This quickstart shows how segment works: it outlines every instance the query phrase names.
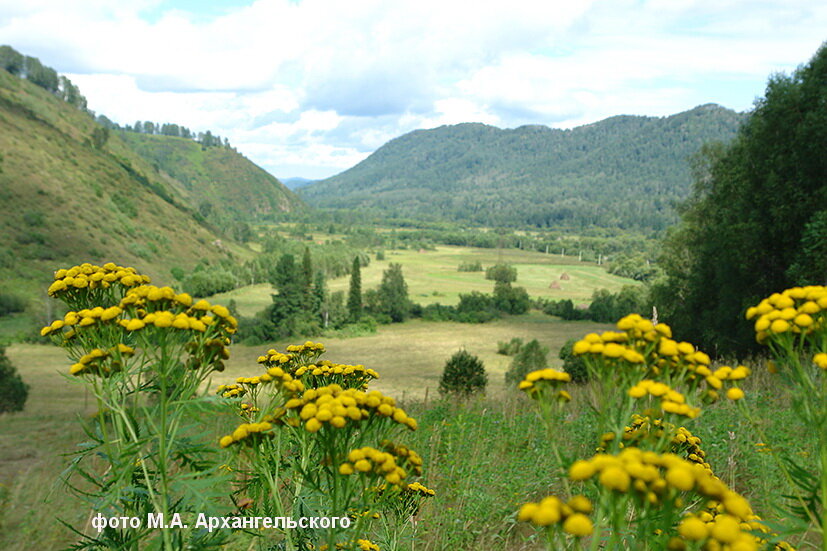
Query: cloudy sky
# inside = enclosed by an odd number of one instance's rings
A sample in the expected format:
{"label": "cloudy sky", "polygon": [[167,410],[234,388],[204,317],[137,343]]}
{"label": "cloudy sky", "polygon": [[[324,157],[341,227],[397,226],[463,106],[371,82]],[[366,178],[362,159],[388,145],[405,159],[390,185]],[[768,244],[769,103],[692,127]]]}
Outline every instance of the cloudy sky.
{"label": "cloudy sky", "polygon": [[122,124],[142,120],[177,123],[226,136],[240,151],[278,177],[324,178],[353,166],[391,138],[419,128],[474,121],[510,128],[529,123],[568,128],[618,114],[667,115],[711,101],[740,111],[749,109],[772,73],[789,72],[808,60],[827,37],[827,3],[822,0],[533,0],[486,1],[415,0],[0,0],[0,44],[8,44],[69,76],[87,96],[90,108]]}

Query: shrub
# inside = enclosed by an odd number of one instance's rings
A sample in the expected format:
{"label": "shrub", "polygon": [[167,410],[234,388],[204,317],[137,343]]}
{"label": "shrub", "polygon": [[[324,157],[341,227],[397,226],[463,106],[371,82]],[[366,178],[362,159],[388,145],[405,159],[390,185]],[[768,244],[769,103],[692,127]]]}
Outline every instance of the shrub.
{"label": "shrub", "polygon": [[510,385],[515,386],[524,379],[526,375],[530,372],[548,367],[547,359],[548,349],[543,347],[535,338],[521,347],[519,351],[514,358],[505,376],[506,383]]}
{"label": "shrub", "polygon": [[461,294],[459,304],[456,306],[457,320],[466,323],[480,323],[492,320],[498,315],[494,307],[492,298],[488,295],[473,290],[470,294]]}
{"label": "shrub", "polygon": [[0,347],[0,413],[18,411],[22,411],[28,396],[29,386],[22,379],[16,369],[8,358],[5,353],[5,347]]}
{"label": "shrub", "polygon": [[571,377],[572,382],[579,383],[585,383],[588,379],[588,371],[582,356],[576,356],[573,352],[573,347],[577,339],[570,339],[560,348],[559,357],[563,362],[563,368]]}
{"label": "shrub", "polygon": [[496,264],[486,269],[485,278],[488,280],[492,280],[501,283],[511,283],[517,280],[517,269],[507,264]]}
{"label": "shrub", "polygon": [[507,314],[517,315],[527,313],[530,307],[530,298],[524,287],[512,287],[510,283],[506,283],[498,281],[495,284],[493,299],[493,304],[496,309]]}
{"label": "shrub", "polygon": [[25,311],[26,306],[26,301],[22,298],[16,295],[5,293],[0,293],[0,316],[3,316],[12,313]]}
{"label": "shrub", "polygon": [[215,294],[232,290],[238,285],[235,276],[231,273],[222,269],[212,269],[208,270],[194,272],[185,277],[182,284],[185,291],[195,296],[202,297],[210,296]]}
{"label": "shrub", "polygon": [[482,360],[463,349],[457,352],[446,362],[440,382],[439,391],[442,395],[455,394],[467,396],[484,391],[487,384],[487,376]]}
{"label": "shrub", "polygon": [[519,352],[523,345],[523,338],[513,337],[509,342],[503,341],[498,341],[497,353],[502,355],[511,356],[515,355]]}
{"label": "shrub", "polygon": [[482,272],[483,268],[480,261],[473,262],[464,262],[459,264],[458,269],[459,272]]}
{"label": "shrub", "polygon": [[538,303],[543,312],[548,315],[557,316],[564,320],[574,320],[585,319],[587,312],[576,308],[572,300],[568,299],[562,299],[557,301],[552,300],[548,300]]}
{"label": "shrub", "polygon": [[436,303],[423,307],[421,316],[423,320],[430,321],[457,321],[457,314],[456,309],[452,306],[447,306]]}

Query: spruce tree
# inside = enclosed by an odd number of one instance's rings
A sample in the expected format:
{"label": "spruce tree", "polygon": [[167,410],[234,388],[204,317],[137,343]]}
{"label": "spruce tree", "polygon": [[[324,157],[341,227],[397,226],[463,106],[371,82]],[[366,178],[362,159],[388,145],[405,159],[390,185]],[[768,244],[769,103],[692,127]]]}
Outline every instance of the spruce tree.
{"label": "spruce tree", "polygon": [[362,311],[362,303],[361,276],[360,272],[361,266],[358,256],[354,258],[351,272],[350,285],[347,303],[347,307],[350,321],[354,322],[358,322],[361,317]]}

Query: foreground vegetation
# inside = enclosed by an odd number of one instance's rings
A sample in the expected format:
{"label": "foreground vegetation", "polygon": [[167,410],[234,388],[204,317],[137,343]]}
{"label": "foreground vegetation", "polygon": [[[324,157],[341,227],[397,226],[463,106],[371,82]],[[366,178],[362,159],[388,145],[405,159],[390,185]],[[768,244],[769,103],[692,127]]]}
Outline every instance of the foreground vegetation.
{"label": "foreground vegetation", "polygon": [[[496,354],[494,342],[510,334],[543,337],[553,347],[567,339],[605,328],[583,322],[549,324],[544,317],[536,316],[521,320],[498,321],[483,326],[455,325],[448,331],[436,331],[445,325],[419,322],[382,327],[377,335],[327,342],[328,357],[346,361],[356,358],[381,372],[376,387],[388,394],[406,397],[400,405],[419,421],[419,430],[411,434],[410,446],[420,452],[427,468],[423,483],[438,493],[419,513],[417,550],[466,549],[540,549],[545,545],[529,527],[515,521],[519,505],[561,490],[561,486],[547,475],[554,467],[545,429],[526,396],[502,387],[507,359]],[[54,476],[63,470],[68,460],[53,450],[70,450],[82,436],[74,415],[91,415],[95,410],[89,395],[57,374],[67,369],[61,350],[45,345],[17,344],[9,349],[9,356],[33,387],[25,412],[6,416],[0,427],[0,478],[2,497],[0,548],[13,550],[62,548],[76,538],[52,518],[56,516],[80,529],[88,527],[89,509],[83,502],[66,495]],[[716,472],[730,486],[748,498],[758,514],[771,520],[779,514],[777,495],[791,491],[756,430],[737,417],[734,404],[724,402],[705,409],[703,422],[694,433],[699,436]],[[779,377],[770,373],[765,362],[752,364],[754,374],[743,386],[751,414],[761,421],[761,430],[776,449],[801,458],[813,452],[814,436],[791,412],[789,398],[778,391]],[[485,359],[491,383],[486,396],[461,403],[437,400],[435,390],[443,362],[462,343]],[[590,391],[589,384],[572,388],[572,406],[559,431],[566,457],[587,456],[595,446],[588,436],[594,432],[596,420],[583,401]],[[226,373],[212,383],[228,383],[249,372],[261,349],[234,345]],[[430,387],[427,403],[422,389]]]}

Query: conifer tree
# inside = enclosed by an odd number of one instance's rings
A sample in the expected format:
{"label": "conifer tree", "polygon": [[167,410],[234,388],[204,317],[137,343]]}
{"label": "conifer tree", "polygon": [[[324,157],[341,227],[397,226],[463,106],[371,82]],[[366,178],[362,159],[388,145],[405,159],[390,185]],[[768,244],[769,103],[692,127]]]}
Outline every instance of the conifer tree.
{"label": "conifer tree", "polygon": [[350,320],[356,323],[361,318],[362,308],[361,273],[360,275],[361,263],[357,255],[354,259],[351,271],[350,285],[347,303],[347,308]]}

